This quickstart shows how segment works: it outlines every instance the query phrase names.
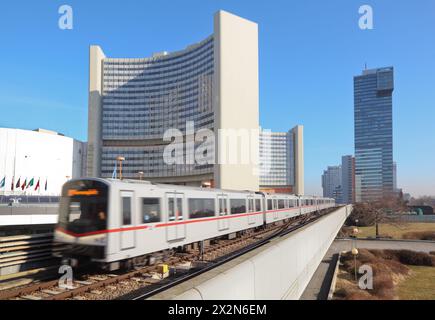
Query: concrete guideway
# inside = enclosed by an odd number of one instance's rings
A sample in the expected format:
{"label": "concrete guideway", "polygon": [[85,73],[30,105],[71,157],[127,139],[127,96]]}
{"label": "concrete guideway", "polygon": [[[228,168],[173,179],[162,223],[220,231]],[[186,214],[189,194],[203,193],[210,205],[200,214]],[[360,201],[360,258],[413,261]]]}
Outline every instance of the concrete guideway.
{"label": "concrete guideway", "polygon": [[0,206],[0,226],[8,226],[27,225],[50,224],[56,224],[58,219],[58,205],[38,205],[30,206],[24,205],[18,207]]}
{"label": "concrete guideway", "polygon": [[[338,253],[342,251],[350,251],[354,242],[354,239],[336,239],[332,244],[313,276],[310,282],[301,297],[301,300],[326,300],[328,295],[337,261]],[[426,252],[435,251],[435,241],[403,240],[382,240],[372,239],[374,240],[356,239],[356,248],[376,249],[408,250]]]}
{"label": "concrete guideway", "polygon": [[338,209],[315,222],[279,238],[274,239],[267,244],[257,249],[216,268],[154,296],[150,299],[195,299],[208,300],[213,299],[222,300],[245,299],[253,300],[262,299],[299,299],[314,272],[342,226],[345,220],[352,210],[352,206],[345,206]]}

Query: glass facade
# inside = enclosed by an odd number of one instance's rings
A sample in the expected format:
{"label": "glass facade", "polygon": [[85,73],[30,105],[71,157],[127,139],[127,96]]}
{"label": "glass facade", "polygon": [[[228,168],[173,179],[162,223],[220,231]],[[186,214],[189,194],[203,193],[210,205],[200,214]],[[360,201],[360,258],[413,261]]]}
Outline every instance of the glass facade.
{"label": "glass facade", "polygon": [[341,166],[328,166],[327,170],[324,170],[322,177],[322,181],[323,197],[334,198],[338,203],[342,203],[342,185],[341,187],[342,179],[342,170]]}
{"label": "glass facade", "polygon": [[342,170],[342,179],[341,183],[342,191],[342,202],[348,204],[354,203],[355,178],[354,180],[355,168],[355,161],[354,157],[350,155],[345,155],[347,156],[342,156],[342,162],[341,166]]}
{"label": "glass facade", "polygon": [[356,201],[361,202],[375,200],[385,195],[391,194],[393,190],[393,155],[392,122],[392,93],[394,89],[394,85],[393,76],[394,72],[393,67],[383,68],[363,71],[362,75],[354,77],[354,106],[355,150],[355,179]]}
{"label": "glass facade", "polygon": [[203,41],[178,52],[156,54],[149,58],[128,59],[104,58],[102,84],[103,89],[102,106],[102,136],[101,171],[102,177],[111,177],[114,169],[116,156],[123,156],[126,160],[123,164],[123,176],[127,178],[138,178],[138,172],[142,171],[144,177],[170,177],[213,173],[213,164],[197,165],[165,164],[163,160],[163,150],[169,142],[164,142],[162,138],[167,129],[178,129],[185,135],[187,121],[194,121],[195,131],[204,128],[214,130],[213,89],[214,65],[214,46],[213,35]]}

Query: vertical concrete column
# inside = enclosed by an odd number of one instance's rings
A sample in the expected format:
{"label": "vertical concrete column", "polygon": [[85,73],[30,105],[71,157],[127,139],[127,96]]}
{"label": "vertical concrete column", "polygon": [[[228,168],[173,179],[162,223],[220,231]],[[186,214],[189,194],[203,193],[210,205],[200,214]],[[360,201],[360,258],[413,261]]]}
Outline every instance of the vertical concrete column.
{"label": "vertical concrete column", "polygon": [[298,125],[292,129],[294,134],[294,147],[295,169],[295,189],[294,193],[300,195],[304,195],[304,146],[303,129],[303,125]]}
{"label": "vertical concrete column", "polygon": [[105,56],[103,52],[99,46],[94,46],[90,46],[89,59],[89,87],[88,122],[88,137],[87,160],[87,176],[99,177],[101,173],[101,158],[102,136],[101,119],[102,121],[102,100],[103,92],[102,94],[103,78],[103,60]]}
{"label": "vertical concrete column", "polygon": [[[215,154],[216,162],[214,175],[215,185],[218,188],[240,190],[259,190],[258,158],[259,154],[259,87],[258,64],[258,24],[223,11],[215,13],[214,22],[215,71],[213,101],[215,113],[216,150]],[[242,140],[247,140],[240,137],[247,132],[249,133],[249,155],[243,152],[241,146]],[[228,137],[220,134],[219,129],[232,131]],[[236,158],[237,162],[229,161],[230,157]],[[243,160],[247,157],[251,159],[247,164]]]}

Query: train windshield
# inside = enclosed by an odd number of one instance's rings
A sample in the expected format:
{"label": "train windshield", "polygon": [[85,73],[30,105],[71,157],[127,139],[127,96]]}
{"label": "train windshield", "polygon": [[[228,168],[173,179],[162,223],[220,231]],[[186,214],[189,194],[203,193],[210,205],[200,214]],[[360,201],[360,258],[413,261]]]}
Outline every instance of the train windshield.
{"label": "train windshield", "polygon": [[108,207],[108,187],[104,182],[92,180],[77,180],[68,182],[63,187],[59,211],[59,227],[78,234],[107,229]]}

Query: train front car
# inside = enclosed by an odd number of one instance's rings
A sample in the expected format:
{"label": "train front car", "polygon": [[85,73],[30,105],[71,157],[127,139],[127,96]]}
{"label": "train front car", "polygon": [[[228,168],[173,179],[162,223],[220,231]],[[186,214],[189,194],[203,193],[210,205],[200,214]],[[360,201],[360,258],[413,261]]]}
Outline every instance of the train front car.
{"label": "train front car", "polygon": [[79,180],[71,180],[64,184],[62,191],[62,195],[59,207],[59,217],[58,224],[55,230],[55,241],[57,242],[70,244],[69,248],[62,252],[62,263],[70,265],[74,267],[78,267],[91,261],[103,260],[105,256],[107,240],[108,212],[108,205],[109,185],[104,180],[98,179],[81,179]]}

